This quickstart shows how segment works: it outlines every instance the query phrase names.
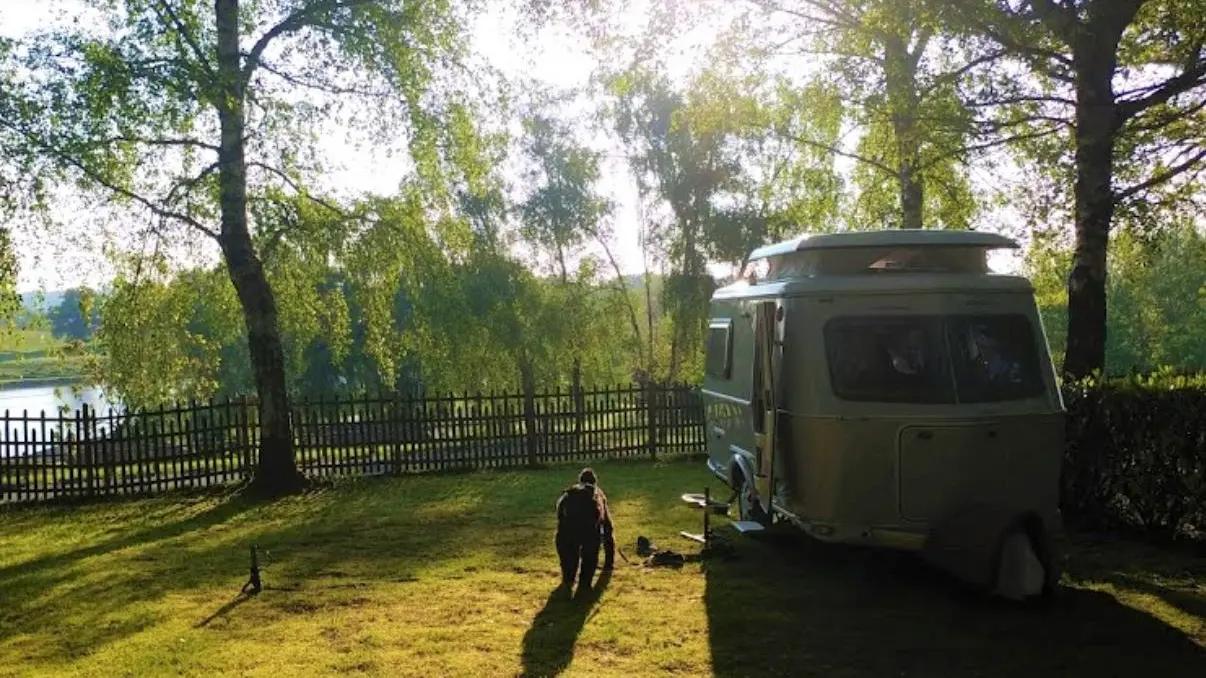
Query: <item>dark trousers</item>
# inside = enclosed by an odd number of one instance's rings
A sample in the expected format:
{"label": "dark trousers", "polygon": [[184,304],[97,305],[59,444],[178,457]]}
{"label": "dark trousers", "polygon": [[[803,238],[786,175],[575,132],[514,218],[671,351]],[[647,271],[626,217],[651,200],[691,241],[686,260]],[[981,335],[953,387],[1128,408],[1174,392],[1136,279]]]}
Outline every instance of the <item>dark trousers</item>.
{"label": "dark trousers", "polygon": [[563,584],[572,584],[580,564],[579,585],[589,587],[592,583],[595,572],[598,566],[598,558],[601,541],[601,536],[597,531],[590,534],[573,534],[558,530],[555,541],[560,560]]}

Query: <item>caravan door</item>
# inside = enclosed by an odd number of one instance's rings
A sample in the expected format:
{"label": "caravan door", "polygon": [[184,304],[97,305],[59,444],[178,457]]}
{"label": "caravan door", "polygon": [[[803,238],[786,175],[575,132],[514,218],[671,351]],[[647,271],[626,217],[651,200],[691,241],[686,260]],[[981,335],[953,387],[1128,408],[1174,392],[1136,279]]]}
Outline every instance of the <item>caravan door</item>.
{"label": "caravan door", "polygon": [[764,301],[754,303],[755,340],[753,406],[753,420],[756,448],[756,460],[755,485],[760,505],[768,517],[773,517],[772,501],[773,497],[775,457],[779,444],[777,427],[782,396],[782,385],[781,372],[782,358],[783,318],[785,310],[781,301]]}

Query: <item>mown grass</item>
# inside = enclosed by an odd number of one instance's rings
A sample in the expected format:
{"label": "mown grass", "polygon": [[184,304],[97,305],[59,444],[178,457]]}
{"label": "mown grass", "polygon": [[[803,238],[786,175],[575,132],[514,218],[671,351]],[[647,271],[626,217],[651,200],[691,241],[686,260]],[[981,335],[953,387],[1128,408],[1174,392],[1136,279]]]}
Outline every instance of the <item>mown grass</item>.
{"label": "mown grass", "polygon": [[[233,496],[171,497],[82,508],[51,508],[0,513],[0,675],[306,675],[367,674],[387,676],[625,675],[834,676],[1206,675],[1206,594],[1193,578],[1206,575],[1202,563],[1127,544],[1079,541],[1074,546],[1067,584],[1057,608],[1043,613],[985,604],[908,557],[815,545],[788,531],[757,538],[736,536],[717,518],[717,527],[734,557],[689,563],[680,570],[619,565],[595,601],[570,601],[553,595],[559,576],[552,546],[552,502],[576,469],[563,467],[547,471],[479,473],[346,483],[265,506]],[[612,501],[622,547],[630,558],[637,534],[689,555],[698,550],[677,531],[700,529],[700,513],[681,504],[679,494],[720,486],[696,462],[603,462],[596,466]],[[253,542],[265,549],[265,591],[253,598],[236,597],[247,577],[248,549]]]}

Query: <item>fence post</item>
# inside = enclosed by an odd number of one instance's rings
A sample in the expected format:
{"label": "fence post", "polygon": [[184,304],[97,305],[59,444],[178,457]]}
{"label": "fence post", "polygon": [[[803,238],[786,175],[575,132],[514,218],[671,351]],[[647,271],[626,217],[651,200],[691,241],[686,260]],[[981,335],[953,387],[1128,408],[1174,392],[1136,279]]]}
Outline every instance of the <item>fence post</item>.
{"label": "fence post", "polygon": [[115,495],[117,490],[117,464],[116,457],[115,424],[112,409],[110,409],[106,419],[107,429],[103,436],[99,436],[96,443],[98,452],[105,470],[104,495]]}
{"label": "fence post", "polygon": [[647,443],[649,454],[652,460],[657,461],[657,452],[659,441],[658,412],[659,404],[657,400],[661,388],[652,380],[648,380],[646,384],[646,403],[647,429]]}
{"label": "fence post", "polygon": [[537,419],[535,405],[534,380],[531,365],[525,361],[521,366],[521,377],[523,392],[523,405],[527,447],[528,465],[535,468],[539,462],[538,451]]}
{"label": "fence post", "polygon": [[250,404],[246,395],[241,395],[239,399],[238,414],[239,422],[238,429],[238,443],[242,460],[243,479],[248,482],[253,478],[254,458],[255,453],[252,446],[252,438],[250,428]]}
{"label": "fence post", "polygon": [[88,411],[89,407],[86,403],[82,403],[80,409],[76,411],[76,423],[78,448],[81,452],[85,466],[86,480],[87,484],[86,495],[90,500],[95,497],[96,482],[95,475],[95,450],[92,444],[92,437],[90,431]]}
{"label": "fence post", "polygon": [[404,408],[397,387],[392,392],[390,401],[384,405],[384,411],[389,413],[388,420],[384,428],[391,445],[392,474],[399,477],[404,471],[404,443],[406,426],[405,418],[409,416],[409,402]]}

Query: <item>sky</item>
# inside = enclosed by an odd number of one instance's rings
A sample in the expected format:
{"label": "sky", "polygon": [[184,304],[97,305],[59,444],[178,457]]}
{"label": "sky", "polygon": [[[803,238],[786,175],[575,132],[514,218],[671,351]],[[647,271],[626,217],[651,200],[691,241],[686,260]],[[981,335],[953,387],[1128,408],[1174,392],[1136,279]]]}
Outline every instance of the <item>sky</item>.
{"label": "sky", "polygon": [[[478,20],[473,39],[473,48],[507,76],[525,75],[562,90],[586,86],[596,64],[584,49],[581,40],[564,29],[554,27],[543,30],[535,43],[519,43],[513,34],[511,18],[499,9],[493,9]],[[86,244],[81,239],[64,248],[64,234],[49,238],[17,229],[13,236],[18,250],[20,290],[57,289],[83,284],[101,286],[113,273],[100,254],[97,240]],[[364,191],[386,194],[396,188],[407,172],[406,163],[397,157],[389,158],[368,148],[346,143],[336,134],[326,138],[322,151],[327,161],[334,166],[325,183],[346,193]],[[616,202],[613,250],[624,273],[632,275],[643,270],[635,187],[622,162],[612,156],[605,164],[601,190]],[[42,0],[0,0],[0,35],[18,37],[53,20],[52,7],[74,3]],[[685,77],[700,58],[699,46],[710,38],[705,28],[675,44],[664,46],[668,73],[675,80]],[[68,205],[71,196],[64,196],[60,211],[74,223],[100,216]],[[1016,268],[1016,256],[996,256],[997,268]],[[628,27],[638,26],[642,17],[634,13]],[[725,267],[713,267],[713,273],[724,274]],[[495,3],[492,7],[504,7],[508,3]]]}

